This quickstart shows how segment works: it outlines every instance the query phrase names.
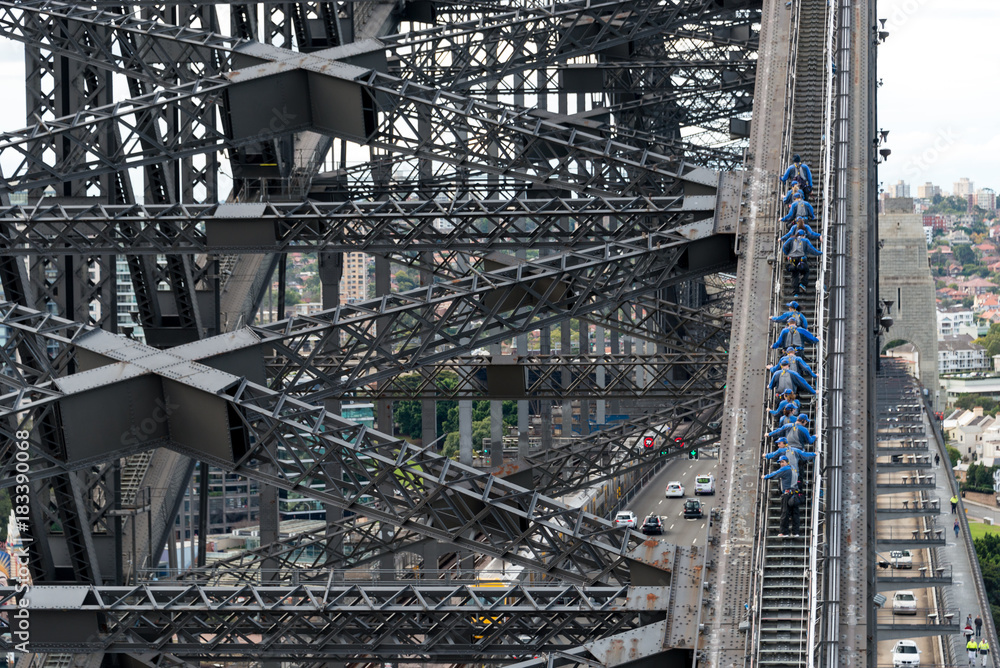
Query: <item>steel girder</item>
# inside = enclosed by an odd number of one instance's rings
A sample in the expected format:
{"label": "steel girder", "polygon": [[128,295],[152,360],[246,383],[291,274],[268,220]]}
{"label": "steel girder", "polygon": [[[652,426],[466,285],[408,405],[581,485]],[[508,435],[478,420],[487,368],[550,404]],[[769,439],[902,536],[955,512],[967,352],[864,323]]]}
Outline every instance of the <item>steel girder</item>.
{"label": "steel girder", "polygon": [[[435,365],[422,365],[410,374],[400,374],[353,394],[370,400],[383,399],[397,400],[416,399],[453,400],[470,399],[638,398],[643,397],[671,400],[683,399],[694,393],[705,393],[721,387],[728,355],[720,351],[714,355],[709,352],[641,355],[634,354],[602,355],[582,354],[550,356],[533,355],[473,356],[455,358]],[[338,364],[317,357],[311,365],[321,370]],[[673,375],[680,367],[689,371],[688,377],[679,379]],[[565,385],[562,374],[565,370],[570,373],[570,383]],[[493,373],[505,373],[502,379],[491,379]],[[271,364],[279,368],[284,364],[272,359]]]}
{"label": "steel girder", "polygon": [[[143,255],[216,252],[237,253],[329,251],[387,253],[513,250],[527,247],[542,248],[582,247],[669,230],[684,231],[687,224],[713,217],[716,201],[710,196],[641,197],[462,200],[454,202],[431,201],[269,202],[241,204],[93,205],[88,206],[51,204],[43,200],[36,206],[0,208],[0,221],[6,227],[6,242],[0,250],[0,255],[69,254],[116,254]],[[240,239],[227,232],[253,225],[262,232],[258,239]],[[562,219],[572,219],[572,230],[553,224]],[[435,224],[447,219],[451,230]]]}
{"label": "steel girder", "polygon": [[[52,316],[4,302],[0,324],[50,339],[86,352],[95,368],[0,397],[0,431],[3,435],[2,479],[14,484],[14,432],[53,417],[66,433],[85,427],[65,423],[72,396],[101,398],[104,389],[119,386],[123,379],[157,377],[170,380],[176,392],[204,395],[187,407],[197,413],[210,397],[231,419],[232,445],[201,452],[203,436],[192,442],[182,434],[197,426],[199,415],[191,414],[180,431],[142,439],[109,440],[96,434],[94,424],[84,439],[97,438],[110,449],[105,453],[90,452],[91,445],[75,451],[68,444],[62,452],[40,452],[38,436],[33,433],[28,440],[32,450],[31,475],[34,480],[153,446],[167,446],[240,474],[344,509],[358,509],[361,496],[373,495],[382,505],[364,510],[370,518],[495,557],[568,581],[582,584],[626,581],[629,563],[656,561],[641,550],[642,538],[638,533],[617,531],[611,523],[557,501],[330,414],[322,407],[306,404],[243,379],[190,361],[219,348],[198,342],[164,352],[96,330],[72,330],[70,321],[62,324],[75,338],[52,333]],[[143,416],[155,415],[158,405],[150,395],[148,405],[135,407]],[[263,471],[259,462],[271,462],[277,473]],[[161,402],[172,403],[169,393],[158,397]],[[487,543],[469,536],[487,536]]]}
{"label": "steel girder", "polygon": [[[289,18],[293,18],[287,12],[279,15],[273,11],[267,15],[268,24],[264,30],[274,36],[281,35],[284,39],[293,34],[293,23],[285,22]],[[450,192],[456,191],[448,188],[448,178],[454,183],[456,176],[455,169],[450,175],[443,167],[440,171],[435,171],[435,183],[430,186],[426,183],[422,183],[420,191],[421,195],[425,195],[429,193]],[[651,135],[643,136],[636,132],[631,131],[627,133],[623,132],[619,135],[623,143],[630,143],[634,145],[643,145],[643,143],[648,141],[658,146],[664,146],[668,144],[661,138],[657,138]],[[495,191],[502,188],[507,188],[513,191],[518,187],[523,189],[523,183],[520,186],[505,179],[497,184],[489,185],[484,178],[481,186],[476,183],[471,183],[470,190],[481,187],[487,190],[491,188]],[[405,195],[413,190],[408,191],[406,185],[404,184],[393,190],[396,195]],[[171,245],[177,243],[173,240],[164,239],[168,235],[164,234],[153,245],[164,243]],[[644,314],[635,317],[645,322],[651,322],[655,319],[654,316]],[[546,71],[536,79],[540,81],[544,78],[547,84],[553,80],[549,73]],[[406,166],[404,163],[408,160],[414,160],[422,158],[407,158],[405,157],[394,162],[402,168]],[[522,88],[529,95],[538,90],[529,85]],[[457,172],[458,179],[463,179],[468,178],[462,173],[462,169],[460,166]],[[360,193],[366,192],[360,186],[351,192]],[[663,97],[663,99],[669,99],[673,100],[678,99],[672,94]],[[632,235],[623,234],[614,238],[616,239],[622,239]],[[710,64],[707,69],[715,73],[718,71]],[[463,244],[461,239],[456,238],[454,242],[457,245]],[[418,247],[422,240],[418,241],[414,239],[414,248]],[[699,157],[695,159],[702,165],[707,164]],[[608,239],[601,239],[597,233],[598,243],[602,243]],[[128,237],[132,233],[129,229],[122,236]],[[192,47],[189,53],[200,53]],[[292,43],[290,39],[284,43],[291,47]],[[146,42],[142,42],[142,49],[147,47]],[[155,57],[151,57],[150,62],[156,63]],[[695,154],[689,152],[684,154],[689,157]],[[635,70],[634,63],[627,66]],[[562,232],[556,232],[553,236],[553,239]],[[543,70],[547,70],[548,66],[542,64]],[[186,240],[181,240],[180,245],[186,244]],[[369,187],[368,192],[374,192],[373,188]],[[365,170],[358,170],[361,174],[366,173]],[[282,248],[294,248],[294,246],[285,246]],[[572,239],[566,243],[576,243]],[[349,244],[351,240],[345,240],[345,244]],[[441,82],[435,82],[434,85],[439,85]],[[132,238],[138,238],[137,235],[132,235]],[[194,60],[204,57],[200,55]],[[671,155],[677,155],[677,153],[670,152]],[[374,238],[372,243],[378,243]],[[499,82],[502,86],[506,82]],[[176,46],[174,52],[179,50]],[[289,237],[294,233],[290,231]],[[300,30],[296,25],[295,30]],[[311,18],[317,18],[318,14]],[[147,53],[153,53],[153,51],[147,51]],[[549,225],[548,220],[544,224]],[[172,232],[168,229],[167,234]],[[516,87],[511,89],[516,91]],[[498,218],[502,215],[498,213]],[[670,429],[674,429],[673,424]],[[437,238],[432,240],[436,242]],[[502,91],[502,88],[497,89]]]}
{"label": "steel girder", "polygon": [[[168,651],[172,656],[204,659],[275,658],[371,660],[405,657],[414,660],[446,657],[452,661],[469,662],[530,657],[544,651],[575,648],[624,631],[643,627],[662,636],[665,626],[653,624],[664,620],[671,600],[669,587],[588,587],[503,584],[497,585],[414,583],[391,585],[373,583],[284,586],[188,586],[84,587],[31,587],[26,609],[37,621],[73,620],[73,626],[51,631],[36,630],[31,645],[40,651],[107,652]],[[0,603],[14,603],[17,598],[12,588],[0,589]],[[5,635],[0,648],[8,652],[14,643]]]}
{"label": "steel girder", "polygon": [[[631,297],[652,293],[693,277],[687,273],[675,273],[686,256],[687,239],[670,239],[669,235],[652,235],[646,239],[554,255],[448,284],[440,283],[403,294],[393,294],[371,302],[340,306],[331,311],[251,328],[280,357],[288,360],[271,382],[287,392],[307,394],[312,401],[335,395],[343,389],[367,385],[474,349],[571,318],[593,315],[601,324],[625,326],[652,316],[636,313]],[[311,361],[328,349],[340,350],[335,366],[318,369]],[[705,274],[732,265],[729,257],[717,257],[716,264],[702,267]]]}
{"label": "steel girder", "polygon": [[[673,194],[682,192],[682,183],[714,188],[719,180],[715,172],[690,165],[675,157],[658,154],[616,139],[614,132],[585,133],[546,119],[530,110],[471,99],[420,86],[382,74],[342,64],[342,80],[358,85],[388,110],[369,142],[372,146],[550,188],[571,190],[590,195]],[[35,188],[69,179],[93,176],[258,142],[292,131],[311,128],[285,109],[272,108],[269,123],[254,135],[232,140],[210,122],[231,82],[221,78],[207,78],[147,94],[109,107],[88,110],[38,126],[0,135],[0,155],[18,163],[0,182],[7,190]],[[38,142],[61,141],[71,148],[60,166],[53,166],[30,149]],[[163,137],[149,131],[141,120],[152,112],[177,116],[177,132]],[[293,64],[305,71],[328,71],[333,62],[304,55]],[[98,141],[109,134],[121,135],[121,149],[110,153]],[[431,118],[433,132],[421,134],[417,118]],[[271,64],[244,71],[266,77]],[[293,67],[288,60],[279,67]]]}

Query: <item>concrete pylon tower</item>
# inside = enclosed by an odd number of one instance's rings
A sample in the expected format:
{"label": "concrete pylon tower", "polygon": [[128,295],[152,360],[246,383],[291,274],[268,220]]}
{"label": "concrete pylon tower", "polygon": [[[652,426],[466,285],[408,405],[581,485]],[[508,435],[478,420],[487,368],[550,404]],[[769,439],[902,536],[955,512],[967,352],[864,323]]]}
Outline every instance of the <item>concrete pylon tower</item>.
{"label": "concrete pylon tower", "polygon": [[884,213],[879,216],[879,298],[893,301],[891,312],[894,324],[884,336],[882,345],[891,340],[903,339],[913,344],[917,350],[919,379],[930,394],[937,409],[939,392],[936,317],[934,282],[931,274],[921,215],[913,213],[913,201],[909,198],[895,198],[887,200]]}

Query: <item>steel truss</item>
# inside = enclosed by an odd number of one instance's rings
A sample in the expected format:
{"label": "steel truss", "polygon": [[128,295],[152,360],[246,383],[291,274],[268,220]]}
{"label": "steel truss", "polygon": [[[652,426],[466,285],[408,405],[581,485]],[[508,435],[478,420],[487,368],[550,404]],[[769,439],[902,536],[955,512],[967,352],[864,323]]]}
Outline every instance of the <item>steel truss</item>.
{"label": "steel truss", "polygon": [[[439,201],[264,202],[247,204],[91,205],[87,206],[51,204],[44,200],[30,206],[0,207],[0,219],[6,226],[8,243],[0,249],[0,254],[19,255],[75,253],[149,255],[189,253],[356,252],[386,253],[515,250],[527,247],[542,248],[581,247],[684,227],[714,217],[715,198],[706,196],[671,197],[514,199]],[[253,224],[271,233],[267,239],[242,239],[213,233]],[[446,218],[454,228],[444,231],[434,223]],[[554,224],[563,219],[573,219],[573,230]]]}
{"label": "steel truss", "polygon": [[[627,629],[640,628],[665,617],[669,596],[651,597],[651,588],[615,587],[438,585],[421,583],[394,585],[329,583],[309,586],[156,586],[79,588],[71,593],[55,587],[33,587],[35,601],[26,608],[39,617],[58,605],[56,595],[75,606],[76,629],[34,643],[40,650],[71,652],[142,652],[166,649],[174,656],[189,658],[226,658],[375,659],[402,656],[416,660],[444,656],[456,661],[528,658],[542,651],[573,648]],[[12,589],[0,590],[0,603],[17,600]],[[0,649],[10,649],[10,640],[0,640]]]}
{"label": "steel truss", "polygon": [[[28,440],[36,456],[30,464],[34,480],[87,466],[90,462],[160,445],[183,451],[240,474],[345,509],[356,510],[362,495],[374,495],[381,507],[364,509],[368,516],[411,531],[506,560],[570,582],[627,581],[627,564],[639,558],[639,534],[623,535],[609,522],[476,470],[328,413],[324,408],[302,402],[241,378],[195,363],[200,351],[210,354],[219,349],[213,341],[176,347],[169,354],[93,329],[72,329],[73,322],[61,322],[63,330],[74,333],[73,339],[52,332],[55,317],[6,303],[0,305],[0,323],[30,335],[43,336],[114,363],[0,397],[0,427],[4,480],[14,485],[16,434],[45,419],[66,420],[72,394],[84,395],[100,388],[113,388],[122,379],[157,374],[224,402],[226,413],[246,435],[230,444],[232,460],[167,437],[110,440],[112,451],[76,458],[67,448],[61,452],[43,452],[35,433]],[[143,409],[146,415],[154,414],[157,398],[164,404],[174,401],[169,395],[153,398]],[[469,536],[487,536],[488,544]]]}
{"label": "steel truss", "polygon": [[[8,338],[0,348],[2,433],[32,425],[33,527],[42,543],[62,530],[75,579],[83,584],[115,581],[97,544],[122,531],[113,500],[118,490],[109,459],[160,444],[338,508],[357,509],[360,497],[374,494],[381,506],[367,517],[332,521],[322,535],[277,542],[239,560],[254,569],[278,564],[300,574],[302,544],[323,548],[316,565],[349,569],[435,540],[523,565],[549,579],[580,583],[625,583],[632,564],[667,563],[602,521],[549,498],[600,483],[613,471],[643,469],[652,459],[621,442],[654,426],[668,438],[715,438],[724,391],[715,367],[726,362],[729,311],[725,290],[708,304],[689,301],[684,282],[732,268],[734,257],[708,238],[737,224],[736,180],[718,172],[740,167],[743,143],[728,141],[729,120],[750,111],[759,12],[753,2],[600,0],[518,8],[479,2],[441,4],[433,8],[442,25],[353,44],[356,35],[384,35],[393,7],[369,3],[73,3],[0,0],[0,34],[29,45],[29,129],[0,135],[0,153],[18,165],[0,179],[6,190],[29,191],[30,207],[0,207],[0,272],[7,301],[2,307]],[[367,391],[381,399],[476,398],[493,362],[461,355],[571,318],[656,343],[655,354],[526,358],[528,398],[670,397],[669,405],[556,450],[536,450],[506,471],[529,472],[537,493],[349,423],[312,403]],[[216,256],[316,251],[377,253],[427,273],[427,288],[233,334],[224,341],[246,357],[233,369],[218,354],[223,338],[169,349],[170,365],[149,364],[156,352],[91,328],[116,331],[115,255],[126,254],[144,329],[162,347],[219,333],[200,296],[219,287]],[[231,425],[254,444],[225,457],[172,436],[80,458],[74,452],[72,402],[122,392],[108,362],[139,378],[172,379],[179,364],[192,372],[180,385],[224,403]],[[259,128],[246,133],[239,95],[290,70],[359,92],[366,120],[363,133],[271,110]],[[500,637],[462,647],[453,660],[495,660],[506,652]],[[449,657],[450,638],[411,651],[402,644],[372,656]],[[184,662],[162,644],[131,647],[147,661],[175,666]],[[267,202],[273,191],[244,168],[274,164],[283,202]],[[230,202],[218,205],[217,176],[228,155],[236,180]],[[268,644],[267,657],[296,656],[304,635],[285,635]],[[55,578],[54,549],[41,546],[35,579]],[[581,635],[546,647],[584,661]],[[347,163],[346,146],[366,142],[372,158],[360,166]],[[229,4],[233,37],[222,34],[214,5]],[[542,257],[521,263],[496,254],[540,248]],[[636,616],[587,638],[642,627]],[[218,634],[215,650],[246,640],[235,631]],[[450,395],[438,379],[453,371],[464,381]],[[128,100],[112,92],[112,73],[125,76]],[[309,647],[321,658],[335,656],[322,636]],[[45,185],[57,186],[58,204],[39,199]],[[140,167],[144,197],[132,192]],[[7,448],[0,469],[12,471]],[[413,389],[401,373],[421,379]]]}

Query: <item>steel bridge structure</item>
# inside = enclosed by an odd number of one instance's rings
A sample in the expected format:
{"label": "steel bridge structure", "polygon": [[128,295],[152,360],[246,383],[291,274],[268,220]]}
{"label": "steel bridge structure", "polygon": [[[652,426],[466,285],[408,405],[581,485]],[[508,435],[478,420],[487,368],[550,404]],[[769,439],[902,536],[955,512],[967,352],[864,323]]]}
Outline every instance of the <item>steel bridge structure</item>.
{"label": "steel bridge structure", "polygon": [[[26,125],[0,134],[0,482],[11,495],[21,547],[0,598],[11,633],[0,635],[0,649],[18,652],[18,666],[196,666],[204,662],[305,666],[395,663],[561,665],[744,665],[751,653],[755,584],[749,576],[763,547],[752,520],[759,496],[757,451],[746,447],[760,429],[765,341],[777,180],[795,143],[822,165],[824,214],[831,223],[830,303],[817,311],[828,333],[823,517],[817,516],[817,582],[804,606],[814,650],[793,665],[874,665],[870,547],[872,405],[874,94],[874,0],[622,0],[338,0],[331,2],[0,1],[0,35],[25,45]],[[618,529],[607,519],[619,500],[676,453],[636,446],[649,433],[661,442],[718,446],[725,500],[703,546],[681,545]],[[254,482],[260,490],[260,546],[209,564],[205,560],[209,466]],[[517,401],[518,448],[474,461],[470,435],[474,400],[489,400],[496,443],[502,400]],[[197,468],[201,487],[198,561],[153,580],[163,550],[175,552],[177,518]],[[286,308],[287,255],[317,255],[323,310],[303,315]],[[324,527],[289,536],[279,532],[278,492],[316,501],[327,512]],[[374,257],[374,292],[347,304],[340,287],[348,252]],[[457,460],[442,455],[434,415],[437,401],[458,402],[461,440]],[[422,444],[394,435],[393,403],[421,403]],[[375,402],[374,427],[342,417],[348,401]],[[518,573],[486,588],[477,573],[488,560]],[[394,290],[393,274],[402,267],[420,277],[417,288]],[[262,315],[271,286],[279,294],[276,320]],[[134,295],[134,309],[119,300],[126,282]]]}

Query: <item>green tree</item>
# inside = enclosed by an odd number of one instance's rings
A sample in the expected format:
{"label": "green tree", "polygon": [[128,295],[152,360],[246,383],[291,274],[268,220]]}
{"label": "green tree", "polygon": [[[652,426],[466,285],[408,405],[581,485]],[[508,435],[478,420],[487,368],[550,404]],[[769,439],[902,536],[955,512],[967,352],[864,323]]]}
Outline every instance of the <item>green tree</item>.
{"label": "green tree", "polygon": [[[422,402],[418,400],[401,400],[394,403],[394,420],[401,433],[415,439],[422,438]],[[436,435],[446,433],[457,430],[457,401],[436,401]],[[454,390],[458,382],[458,377],[455,373],[446,371],[438,375],[435,380],[436,385],[444,391]],[[421,376],[415,373],[401,376],[396,381],[407,388],[412,388],[415,394],[422,381]],[[451,408],[455,410],[454,426],[450,428],[445,428]]]}
{"label": "green tree", "polygon": [[393,419],[399,432],[414,439],[418,439],[422,438],[422,409],[420,401],[395,401],[393,408]]}
{"label": "green tree", "polygon": [[285,302],[286,308],[293,306],[302,302],[300,294],[295,290],[290,288],[286,288],[285,293]]}
{"label": "green tree", "polygon": [[418,281],[414,271],[412,272],[406,269],[399,269],[394,276],[396,283],[398,292],[405,292],[418,287]]}
{"label": "green tree", "polygon": [[955,405],[957,408],[961,408],[965,410],[972,410],[977,407],[982,407],[984,412],[988,414],[995,414],[1000,406],[997,401],[991,398],[980,395],[963,395],[956,400]]}
{"label": "green tree", "polygon": [[993,493],[993,475],[996,467],[987,467],[978,463],[972,463],[967,472],[966,481],[959,487],[964,491],[969,491],[985,493]]}
{"label": "green tree", "polygon": [[954,255],[957,261],[963,265],[972,264],[976,264],[976,256],[971,246],[963,244],[956,244],[953,249]]}
{"label": "green tree", "polygon": [[447,434],[442,451],[443,456],[454,459],[458,457],[460,448],[459,439],[459,434],[458,431]]}
{"label": "green tree", "polygon": [[893,339],[884,345],[881,352],[884,353],[886,350],[900,346],[906,343],[906,339]]}
{"label": "green tree", "polygon": [[960,463],[961,459],[961,454],[959,450],[955,448],[950,446],[946,446],[946,451],[951,462],[952,467],[956,466]]}
{"label": "green tree", "polygon": [[1000,324],[991,324],[988,333],[974,342],[985,347],[987,356],[991,357],[1000,353]]}

